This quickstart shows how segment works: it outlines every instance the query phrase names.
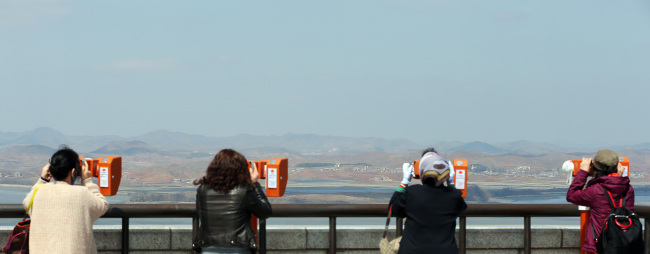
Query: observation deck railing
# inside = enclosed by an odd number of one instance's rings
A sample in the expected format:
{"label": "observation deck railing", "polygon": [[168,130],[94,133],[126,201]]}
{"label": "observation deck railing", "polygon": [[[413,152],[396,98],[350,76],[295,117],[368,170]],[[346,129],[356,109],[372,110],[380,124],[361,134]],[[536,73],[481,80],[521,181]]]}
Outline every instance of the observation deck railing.
{"label": "observation deck railing", "polygon": [[[531,254],[531,217],[579,217],[580,213],[576,205],[566,204],[469,204],[467,210],[462,213],[459,219],[459,253],[465,253],[466,247],[466,217],[523,217],[524,233],[523,237],[524,247],[524,253]],[[273,214],[270,219],[281,217],[288,218],[325,217],[329,218],[329,246],[328,253],[336,253],[336,217],[387,217],[387,204],[273,204]],[[102,218],[122,218],[122,253],[129,253],[129,218],[193,218],[193,236],[198,228],[198,220],[196,216],[194,204],[113,204]],[[21,204],[0,204],[0,218],[21,218],[26,212]],[[650,206],[635,206],[635,211],[640,217],[645,219],[644,226],[644,238],[646,243],[650,243],[650,219]],[[260,220],[259,227],[259,253],[266,253],[266,220]],[[397,236],[401,235],[403,219],[398,217],[396,230]],[[645,254],[650,254],[650,244],[646,244]]]}

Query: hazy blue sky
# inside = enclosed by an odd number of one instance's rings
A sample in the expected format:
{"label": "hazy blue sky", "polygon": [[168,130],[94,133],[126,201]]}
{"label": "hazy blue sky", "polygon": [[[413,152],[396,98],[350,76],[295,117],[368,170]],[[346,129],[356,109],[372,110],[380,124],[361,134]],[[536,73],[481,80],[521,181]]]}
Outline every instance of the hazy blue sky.
{"label": "hazy blue sky", "polygon": [[280,135],[291,132],[356,137],[404,138],[426,142],[435,140],[501,142],[528,140],[564,145],[595,145],[634,144],[650,141],[650,2],[646,0],[616,1],[520,1],[404,1],[114,1],[0,0],[0,132],[24,131],[46,126],[70,135],[117,135],[129,137],[160,129],[218,137],[241,134]]}

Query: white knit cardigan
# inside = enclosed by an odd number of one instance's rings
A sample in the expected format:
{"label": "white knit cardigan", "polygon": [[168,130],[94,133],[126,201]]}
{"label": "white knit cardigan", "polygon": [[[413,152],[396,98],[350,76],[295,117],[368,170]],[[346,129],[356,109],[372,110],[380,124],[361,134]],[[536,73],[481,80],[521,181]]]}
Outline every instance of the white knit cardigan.
{"label": "white knit cardigan", "polygon": [[53,180],[49,183],[39,179],[22,203],[26,209],[29,204],[34,188],[44,183],[36,193],[31,210],[29,214],[31,219],[29,238],[29,248],[31,254],[50,253],[97,253],[93,232],[93,223],[108,210],[108,203],[103,195],[99,192],[99,187],[89,178],[82,181],[82,185],[71,185],[65,182]]}

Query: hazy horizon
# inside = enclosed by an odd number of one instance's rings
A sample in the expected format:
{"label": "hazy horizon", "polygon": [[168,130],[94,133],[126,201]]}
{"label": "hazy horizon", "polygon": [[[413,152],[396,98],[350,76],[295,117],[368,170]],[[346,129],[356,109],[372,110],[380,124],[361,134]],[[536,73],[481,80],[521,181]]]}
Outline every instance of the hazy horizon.
{"label": "hazy horizon", "polygon": [[115,135],[128,138],[160,129],[212,137],[228,137],[243,134],[274,136],[296,133],[349,137],[376,137],[390,140],[402,138],[425,144],[444,141],[500,143],[523,140],[573,147],[607,147],[649,142],[650,117],[643,117],[650,106],[650,68],[650,1],[636,0],[627,2],[595,1],[455,1],[441,0],[324,2],[320,1],[240,2],[197,1],[191,2],[103,2],[68,0],[0,1],[0,115],[2,132],[19,132],[46,126],[72,136]]}
{"label": "hazy horizon", "polygon": [[[421,147],[413,147],[414,150],[420,150],[429,147],[438,147],[439,145],[445,148],[456,147],[452,144],[458,143],[463,144],[469,144],[478,142],[492,145],[509,144],[519,142],[531,142],[536,144],[557,146],[568,150],[575,149],[585,152],[591,149],[595,150],[608,148],[613,149],[625,149],[625,147],[629,147],[637,145],[644,145],[649,142],[644,142],[629,144],[618,145],[582,146],[570,146],[545,142],[538,142],[527,140],[518,140],[503,142],[497,142],[491,143],[480,140],[465,142],[454,140],[444,140],[428,142],[419,142],[415,140],[411,140],[406,138],[386,139],[379,137],[352,137],[332,135],[321,135],[313,133],[287,133],[279,135],[259,135],[243,133],[231,136],[213,136],[160,129],[147,132],[138,135],[132,136],[106,135],[74,135],[60,131],[50,127],[40,127],[30,130],[11,132],[5,132],[0,129],[0,134],[27,134],[35,131],[44,130],[50,130],[61,133],[67,137],[101,137],[105,136],[118,138],[118,140],[106,140],[105,145],[116,141],[139,141],[138,138],[150,134],[154,134],[159,132],[195,136],[199,136],[209,138],[234,138],[240,136],[245,136],[249,135],[255,137],[283,137],[289,135],[294,135],[298,136],[305,135],[312,135],[320,137],[345,138],[360,139],[368,138],[373,139],[378,138],[390,141],[402,139],[408,141],[421,145]],[[3,146],[18,145],[22,144],[12,144],[8,143]],[[577,153],[577,150],[572,151]],[[40,144],[47,146],[47,144]]]}

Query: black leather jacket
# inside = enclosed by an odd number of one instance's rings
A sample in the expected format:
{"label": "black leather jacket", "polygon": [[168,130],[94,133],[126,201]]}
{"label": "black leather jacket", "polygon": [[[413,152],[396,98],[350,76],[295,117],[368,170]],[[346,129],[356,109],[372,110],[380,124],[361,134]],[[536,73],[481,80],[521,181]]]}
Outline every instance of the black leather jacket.
{"label": "black leather jacket", "polygon": [[251,213],[256,215],[259,218],[268,218],[272,213],[271,206],[260,184],[256,182],[252,185],[245,185],[236,187],[227,194],[217,192],[205,185],[198,186],[196,200],[196,210],[199,217],[199,229],[194,242],[195,247],[218,246],[237,246],[247,248],[257,248],[255,241],[255,235],[250,225],[251,217]]}

